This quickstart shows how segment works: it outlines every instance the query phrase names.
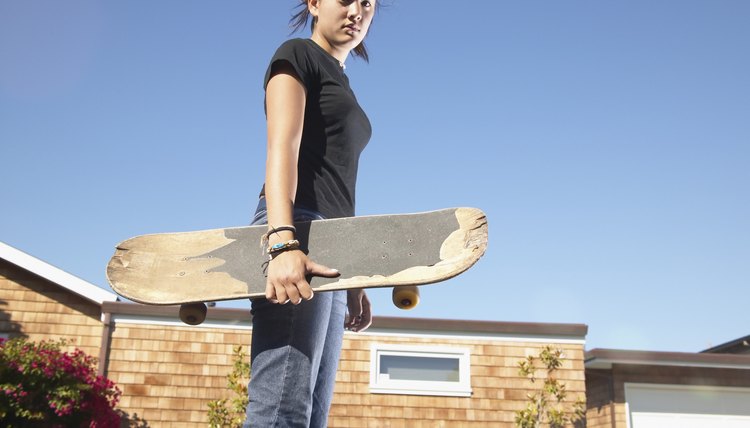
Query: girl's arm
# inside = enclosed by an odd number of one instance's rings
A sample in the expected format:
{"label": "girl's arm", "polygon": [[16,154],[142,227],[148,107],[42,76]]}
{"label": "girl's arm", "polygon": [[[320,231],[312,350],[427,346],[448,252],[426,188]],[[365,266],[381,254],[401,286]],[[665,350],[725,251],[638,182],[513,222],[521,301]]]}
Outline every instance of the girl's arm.
{"label": "girl's arm", "polygon": [[[282,62],[266,86],[266,108],[268,133],[265,190],[269,228],[293,224],[293,210],[297,184],[297,166],[303,126],[306,97],[305,87],[297,78],[291,66]],[[294,304],[313,298],[313,293],[305,277],[308,274],[331,277],[337,276],[339,272],[313,262],[300,250],[282,252],[269,263],[266,291],[266,298],[272,301],[283,303],[290,301]],[[269,236],[269,245],[294,239],[292,231],[282,231]]]}

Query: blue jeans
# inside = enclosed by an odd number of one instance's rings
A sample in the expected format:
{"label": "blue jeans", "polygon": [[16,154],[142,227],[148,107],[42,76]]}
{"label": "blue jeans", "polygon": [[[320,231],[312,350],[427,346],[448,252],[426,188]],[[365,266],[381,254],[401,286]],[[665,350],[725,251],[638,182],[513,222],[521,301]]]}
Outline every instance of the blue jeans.
{"label": "blue jeans", "polygon": [[[251,350],[251,379],[249,385],[249,402],[245,427],[326,427],[343,337],[346,308],[346,291],[315,293],[314,298],[296,305],[288,304],[284,305],[274,304],[262,299],[252,301],[253,323]],[[302,208],[294,208],[295,222],[323,218],[319,213]],[[263,224],[267,222],[265,199],[261,199],[252,224]]]}

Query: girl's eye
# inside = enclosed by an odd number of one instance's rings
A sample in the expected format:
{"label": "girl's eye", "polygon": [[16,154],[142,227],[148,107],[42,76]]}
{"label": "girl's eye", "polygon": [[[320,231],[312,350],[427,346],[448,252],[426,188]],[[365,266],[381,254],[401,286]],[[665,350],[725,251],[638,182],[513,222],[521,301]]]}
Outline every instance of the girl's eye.
{"label": "girl's eye", "polygon": [[[372,7],[373,2],[369,0],[361,0],[361,5],[366,8],[368,8]],[[357,0],[340,0],[340,3],[345,6],[349,6]]]}

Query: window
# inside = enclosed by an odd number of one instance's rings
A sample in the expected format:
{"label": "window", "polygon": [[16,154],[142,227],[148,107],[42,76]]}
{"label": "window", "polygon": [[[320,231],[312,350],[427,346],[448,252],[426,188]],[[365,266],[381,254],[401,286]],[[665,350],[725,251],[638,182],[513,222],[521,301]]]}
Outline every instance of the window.
{"label": "window", "polygon": [[421,347],[413,346],[373,344],[371,350],[371,362],[370,389],[371,393],[422,395],[457,396],[471,396],[470,378],[469,351],[463,348],[441,347]]}

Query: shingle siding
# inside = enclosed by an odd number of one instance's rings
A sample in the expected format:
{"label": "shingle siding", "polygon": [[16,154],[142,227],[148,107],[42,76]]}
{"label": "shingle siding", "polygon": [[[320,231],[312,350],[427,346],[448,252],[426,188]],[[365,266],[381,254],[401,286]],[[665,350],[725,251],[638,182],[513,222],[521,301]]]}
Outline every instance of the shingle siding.
{"label": "shingle siding", "polygon": [[13,336],[24,335],[34,341],[63,338],[73,341],[73,347],[79,348],[88,354],[95,357],[99,355],[103,326],[100,320],[101,313],[100,306],[81,297],[72,292],[65,290],[43,278],[22,269],[0,258],[0,332]]}

